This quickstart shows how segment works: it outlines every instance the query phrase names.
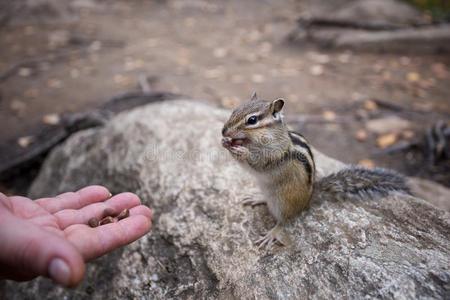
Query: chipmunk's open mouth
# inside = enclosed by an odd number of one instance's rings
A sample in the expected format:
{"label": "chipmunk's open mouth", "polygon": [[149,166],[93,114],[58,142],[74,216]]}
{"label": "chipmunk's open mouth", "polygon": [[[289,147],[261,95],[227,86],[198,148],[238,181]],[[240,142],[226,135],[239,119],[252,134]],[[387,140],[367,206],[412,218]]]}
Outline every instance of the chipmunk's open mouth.
{"label": "chipmunk's open mouth", "polygon": [[246,145],[245,144],[249,141],[245,138],[234,138],[224,137],[222,140],[222,145],[226,148],[227,148]]}
{"label": "chipmunk's open mouth", "polygon": [[231,145],[234,146],[241,146],[245,144],[247,140],[244,138],[240,138],[242,139],[232,139],[231,141]]}

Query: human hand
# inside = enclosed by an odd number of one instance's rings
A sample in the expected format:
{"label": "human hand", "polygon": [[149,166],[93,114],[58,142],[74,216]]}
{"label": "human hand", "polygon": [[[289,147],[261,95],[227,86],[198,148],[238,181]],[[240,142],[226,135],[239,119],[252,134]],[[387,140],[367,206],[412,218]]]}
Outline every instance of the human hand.
{"label": "human hand", "polygon": [[[34,201],[28,198],[19,196],[7,197],[0,193],[0,278],[12,279],[20,281],[29,280],[41,275],[49,277],[59,284],[69,287],[75,286],[82,280],[85,269],[85,263],[93,259],[134,241],[146,234],[151,228],[152,211],[146,206],[140,204],[140,200],[135,194],[129,193],[118,194],[112,197],[108,190],[101,186],[90,186],[73,193],[65,193],[53,198],[44,198]],[[91,217],[101,218],[106,207],[118,213],[124,209],[129,209],[130,216],[115,223],[108,224],[93,228],[86,225]]]}

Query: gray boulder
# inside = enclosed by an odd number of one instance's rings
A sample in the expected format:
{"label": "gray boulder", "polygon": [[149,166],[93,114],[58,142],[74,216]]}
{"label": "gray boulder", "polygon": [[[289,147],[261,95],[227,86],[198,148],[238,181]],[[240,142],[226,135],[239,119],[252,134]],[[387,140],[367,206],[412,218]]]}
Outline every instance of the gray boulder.
{"label": "gray boulder", "polygon": [[[136,192],[144,202],[154,209],[155,220],[152,233],[126,247],[95,261],[89,265],[85,281],[76,289],[68,290],[56,287],[48,279],[40,279],[27,283],[0,283],[1,291],[7,299],[125,299],[159,299],[178,298],[201,299],[306,299],[419,298],[450,299],[450,215],[420,199],[408,196],[397,196],[375,201],[352,201],[315,203],[287,228],[292,242],[291,246],[269,250],[258,250],[252,242],[274,224],[265,207],[249,208],[240,206],[240,200],[247,194],[259,194],[253,178],[242,170],[220,146],[220,129],[230,113],[204,104],[180,100],[145,106],[120,114],[104,127],[79,132],[53,151],[31,189],[31,197],[53,195],[90,184],[104,184],[115,194],[124,190]],[[315,151],[320,176],[342,168],[342,164]]]}

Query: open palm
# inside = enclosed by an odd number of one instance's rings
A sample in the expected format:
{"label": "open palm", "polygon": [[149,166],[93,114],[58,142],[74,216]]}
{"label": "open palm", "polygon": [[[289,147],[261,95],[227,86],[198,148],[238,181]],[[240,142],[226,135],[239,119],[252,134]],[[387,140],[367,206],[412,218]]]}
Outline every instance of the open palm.
{"label": "open palm", "polygon": [[[141,205],[138,197],[131,193],[122,193],[112,197],[106,188],[99,186],[92,186],[81,189],[77,192],[66,193],[52,198],[44,198],[33,201],[24,197],[7,197],[0,193],[0,277],[18,280],[28,280],[41,275],[50,277],[57,282],[66,286],[73,286],[79,283],[83,277],[86,262],[133,241],[142,236],[150,230],[152,213],[148,207]],[[93,217],[102,218],[106,208],[117,213],[127,208],[130,212],[130,216],[117,222],[94,228],[88,227],[87,222]]]}

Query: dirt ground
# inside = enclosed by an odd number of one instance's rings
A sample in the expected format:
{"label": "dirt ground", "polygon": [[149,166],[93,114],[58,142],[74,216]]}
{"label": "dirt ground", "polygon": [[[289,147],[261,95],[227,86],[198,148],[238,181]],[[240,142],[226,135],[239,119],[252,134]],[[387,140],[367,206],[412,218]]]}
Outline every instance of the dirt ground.
{"label": "dirt ground", "polygon": [[[292,45],[286,42],[286,36],[295,26],[297,17],[310,9],[311,1],[277,0],[218,1],[182,0],[154,1],[97,1],[75,0],[68,14],[45,23],[35,18],[22,18],[13,24],[0,28],[0,73],[17,63],[32,60],[0,83],[0,144],[17,142],[19,137],[32,135],[42,122],[52,122],[55,114],[88,110],[99,105],[119,93],[137,88],[139,75],[151,77],[154,90],[174,92],[229,108],[247,99],[254,90],[264,99],[284,98],[288,101],[287,114],[291,118],[306,114],[322,115],[331,123],[292,124],[304,132],[313,144],[327,154],[350,163],[370,159],[377,165],[394,168],[406,173],[433,179],[450,186],[448,174],[442,174],[441,169],[425,168],[421,158],[413,155],[375,156],[377,136],[370,134],[365,142],[358,142],[354,136],[364,124],[357,121],[358,102],[374,98],[394,103],[415,111],[404,114],[418,132],[439,118],[450,119],[450,57],[445,55],[414,55],[367,53],[355,53],[350,51],[324,52],[309,46]],[[335,117],[351,116],[342,122],[334,122]]]}

